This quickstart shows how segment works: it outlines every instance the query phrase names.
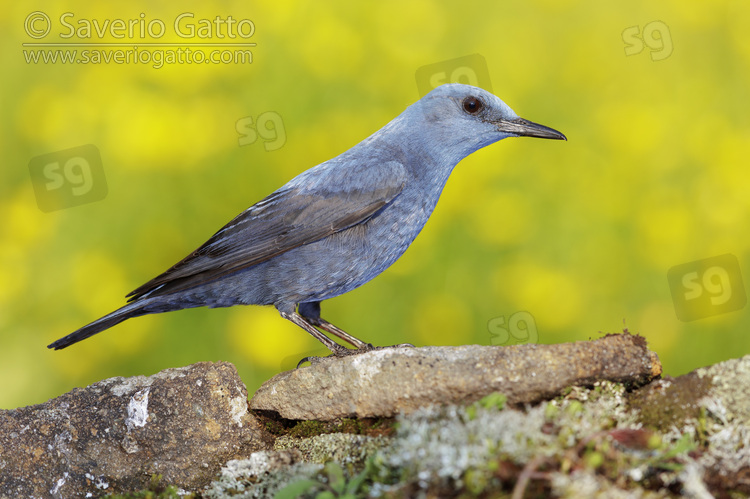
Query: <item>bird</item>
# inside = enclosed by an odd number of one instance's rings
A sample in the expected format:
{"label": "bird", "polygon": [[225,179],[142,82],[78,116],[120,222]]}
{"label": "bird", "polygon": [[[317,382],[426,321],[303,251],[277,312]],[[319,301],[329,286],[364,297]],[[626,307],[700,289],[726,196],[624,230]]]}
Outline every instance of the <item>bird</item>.
{"label": "bird", "polygon": [[[273,305],[284,318],[301,327],[338,357],[378,348],[347,333],[321,317],[321,302],[351,291],[378,276],[402,256],[431,216],[445,185],[455,166],[468,155],[503,138],[524,136],[547,139],[568,140],[560,131],[521,118],[496,95],[469,84],[447,83],[433,89],[376,132],[342,154],[302,172],[274,192],[243,211],[189,255],[158,276],[129,293],[126,305],[51,343],[48,348],[60,350],[133,317],[203,306],[211,308],[239,305]],[[345,347],[322,332],[349,343],[353,348]]]}

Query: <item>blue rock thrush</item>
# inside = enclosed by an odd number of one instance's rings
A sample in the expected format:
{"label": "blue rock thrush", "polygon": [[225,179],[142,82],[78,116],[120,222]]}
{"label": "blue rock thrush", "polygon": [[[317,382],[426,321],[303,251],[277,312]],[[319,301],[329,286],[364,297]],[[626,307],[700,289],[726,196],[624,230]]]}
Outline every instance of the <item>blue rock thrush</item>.
{"label": "blue rock thrush", "polygon": [[[563,134],[555,130],[520,118],[499,98],[477,87],[459,84],[447,84],[434,89],[378,131],[344,153],[306,171],[234,218],[200,247],[160,275],[131,292],[127,305],[50,344],[49,348],[62,349],[133,317],[202,306],[225,307],[241,304],[274,305],[282,316],[302,328],[339,356],[375,348],[320,318],[320,302],[340,295],[367,283],[394,263],[410,245],[430,217],[447,180],[457,163],[476,150],[507,137],[522,136],[567,140]],[[353,345],[357,350],[349,350],[322,333],[321,329]]]}

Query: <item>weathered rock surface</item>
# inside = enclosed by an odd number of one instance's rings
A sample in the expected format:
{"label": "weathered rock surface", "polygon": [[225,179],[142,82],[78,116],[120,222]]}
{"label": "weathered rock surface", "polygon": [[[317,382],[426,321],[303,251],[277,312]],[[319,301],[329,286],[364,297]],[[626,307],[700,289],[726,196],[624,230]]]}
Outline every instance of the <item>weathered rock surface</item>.
{"label": "weathered rock surface", "polygon": [[[316,418],[331,422],[264,420],[275,436],[265,431],[248,408],[246,389],[230,363],[204,363],[164,371],[151,377],[113,378],[69,393],[40,405],[0,412],[0,497],[97,497],[107,493],[122,493],[146,488],[153,474],[163,474],[162,484],[202,493],[204,497],[270,497],[281,490],[284,497],[314,497],[321,491],[394,497],[492,495],[579,497],[663,497],[678,493],[691,497],[738,497],[750,494],[750,355],[642,386],[661,372],[659,361],[639,336],[612,335],[593,341],[570,344],[497,347],[480,346],[381,350],[344,359],[322,359],[313,366],[280,375],[262,388],[254,400],[275,401],[269,410],[295,420],[304,411],[320,411]],[[395,419],[329,421],[346,414],[384,416],[399,412]]]}
{"label": "weathered rock surface", "polygon": [[737,359],[732,359],[710,366],[697,369],[685,375],[674,378],[668,376],[632,393],[629,398],[631,406],[638,409],[641,415],[641,421],[645,424],[665,431],[672,427],[679,427],[690,419],[697,419],[708,408],[719,415],[725,420],[733,420],[750,428],[750,355]]}
{"label": "weathered rock surface", "polygon": [[638,411],[640,421],[647,426],[665,432],[675,428],[681,431],[686,428],[699,427],[707,443],[707,451],[698,456],[697,461],[705,469],[704,480],[712,489],[729,490],[750,494],[750,354],[741,358],[728,360],[711,366],[697,369],[677,378],[667,377],[632,393],[629,397],[629,407]]}
{"label": "weathered rock surface", "polygon": [[433,404],[459,404],[472,402],[494,392],[502,392],[511,404],[530,403],[554,397],[567,387],[589,385],[599,380],[608,380],[636,386],[645,384],[661,374],[661,366],[657,355],[647,349],[645,339],[629,334],[607,335],[594,341],[549,345],[484,346],[474,345],[450,347],[394,348],[383,349],[341,359],[323,358],[309,366],[278,374],[262,385],[250,402],[254,410],[271,411],[287,419],[306,419],[329,420],[341,417],[388,417]]}
{"label": "weathered rock surface", "polygon": [[[507,407],[497,393],[469,405],[434,405],[396,416],[395,431],[386,439],[336,433],[300,438],[279,437],[274,447],[283,451],[257,453],[250,459],[230,462],[204,495],[213,499],[237,497],[318,497],[350,494],[356,497],[537,497],[583,498],[746,497],[750,494],[750,355],[696,370],[683,376],[656,381],[631,391],[622,384],[598,380],[590,387],[573,387],[560,397],[521,407]],[[298,427],[313,428],[312,421],[300,421],[291,429],[295,434]]]}
{"label": "weathered rock surface", "polygon": [[208,484],[228,460],[249,456],[252,452],[272,447],[272,440],[248,409],[246,389],[232,364],[204,362],[182,368],[168,369],[150,377],[111,378],[82,389],[77,389],[40,405],[0,411],[0,497],[99,497],[105,493],[139,490],[145,487],[153,474],[162,474],[164,482],[189,490],[195,490]]}

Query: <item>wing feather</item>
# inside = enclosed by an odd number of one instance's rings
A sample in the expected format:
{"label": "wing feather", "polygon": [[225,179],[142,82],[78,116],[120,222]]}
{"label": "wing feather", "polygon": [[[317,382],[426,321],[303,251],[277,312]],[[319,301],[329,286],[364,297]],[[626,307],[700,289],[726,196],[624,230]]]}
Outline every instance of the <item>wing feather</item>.
{"label": "wing feather", "polygon": [[[146,295],[156,296],[188,289],[261,263],[297,247],[320,240],[332,234],[365,222],[391,202],[403,189],[407,176],[402,165],[396,162],[388,162],[375,167],[351,167],[344,169],[345,174],[340,176],[330,175],[331,169],[311,169],[291,181],[286,185],[241,213],[215,234],[205,243],[171,268],[127,295],[133,301]],[[333,172],[341,170],[344,165],[337,163]],[[361,175],[368,175],[364,182]],[[362,188],[369,184],[373,188]]]}

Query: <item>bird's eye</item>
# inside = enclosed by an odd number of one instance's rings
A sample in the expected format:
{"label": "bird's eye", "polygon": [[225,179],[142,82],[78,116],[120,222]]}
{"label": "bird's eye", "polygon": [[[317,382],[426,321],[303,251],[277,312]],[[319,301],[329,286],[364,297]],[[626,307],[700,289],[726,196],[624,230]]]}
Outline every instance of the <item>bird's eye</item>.
{"label": "bird's eye", "polygon": [[464,99],[463,102],[463,107],[466,112],[470,114],[475,114],[479,112],[483,107],[482,101],[475,97],[471,96]]}

